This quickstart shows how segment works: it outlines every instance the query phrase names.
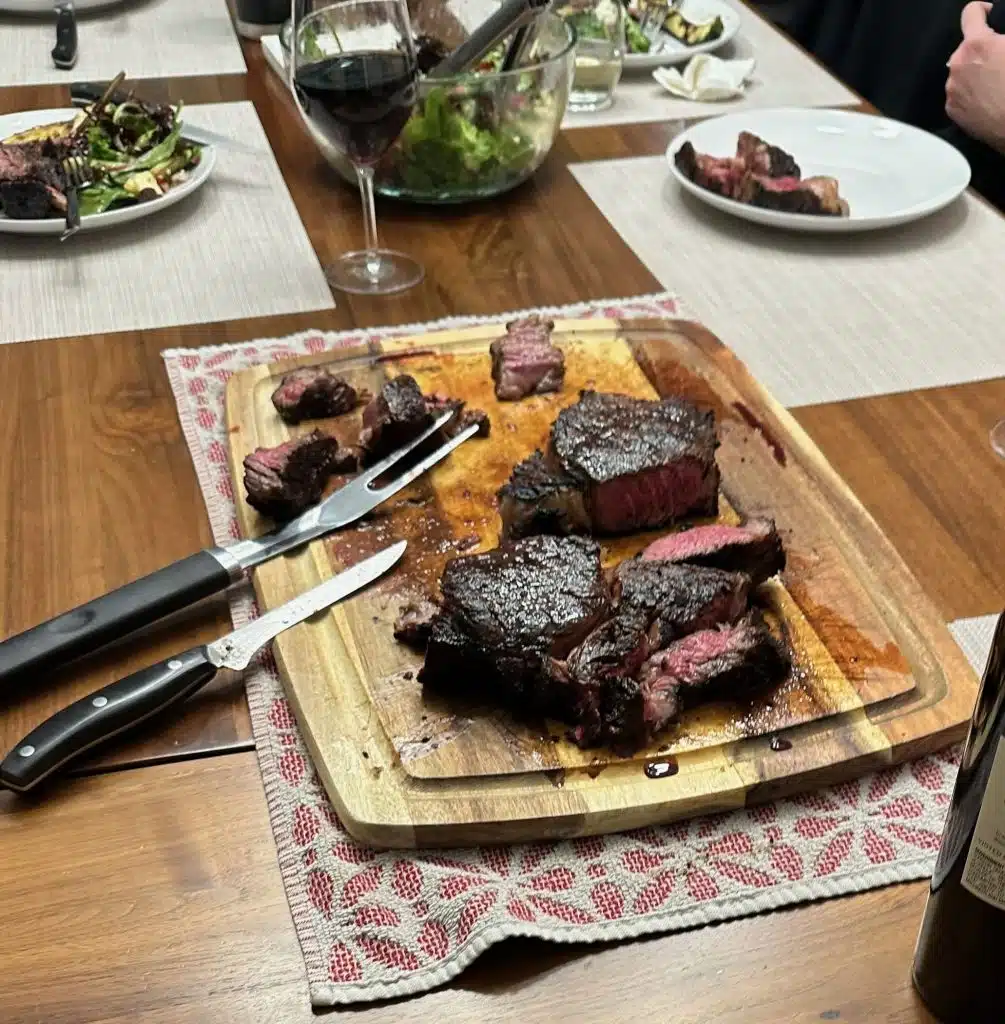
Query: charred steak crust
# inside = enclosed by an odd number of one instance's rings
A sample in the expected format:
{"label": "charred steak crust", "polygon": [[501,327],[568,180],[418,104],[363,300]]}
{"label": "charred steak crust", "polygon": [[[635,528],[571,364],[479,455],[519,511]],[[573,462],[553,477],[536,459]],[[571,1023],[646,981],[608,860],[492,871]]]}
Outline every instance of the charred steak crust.
{"label": "charred steak crust", "polygon": [[258,448],[244,459],[244,484],[248,503],[263,514],[279,520],[292,518],[320,500],[339,451],[339,445],[335,438],[316,430],[311,433],[291,440],[272,448]]}
{"label": "charred steak crust", "polygon": [[713,412],[698,410],[692,403],[680,398],[649,400],[587,390],[582,392],[579,402],[560,411],[552,427],[548,460],[578,482],[583,490],[592,528],[597,533],[622,533],[660,526],[686,515],[715,515],[718,508],[719,470],[714,458],[718,443]]}
{"label": "charred steak crust", "polygon": [[716,524],[695,527],[660,538],[649,545],[641,554],[644,560],[658,560],[704,566],[735,572],[742,572],[750,576],[755,587],[785,568],[785,551],[774,523],[771,519],[754,518],[739,526]]}
{"label": "charred steak crust", "polygon": [[528,712],[551,707],[545,669],[547,658],[564,659],[607,614],[610,606],[606,580],[601,568],[599,546],[587,539],[536,536],[483,553],[455,558],[447,563],[441,581],[444,608],[433,624],[425,664],[419,676],[423,683],[438,688],[460,685],[470,690],[481,685],[518,710]]}
{"label": "charred steak crust", "polygon": [[535,314],[506,324],[506,334],[491,343],[490,348],[492,378],[494,382],[496,398],[501,401],[518,400],[532,394],[542,394],[560,390],[564,380],[564,354],[550,341],[555,322]]}
{"label": "charred steak crust", "polygon": [[786,177],[801,178],[801,169],[793,157],[781,148],[770,144],[752,133],[744,131],[739,133],[737,144],[736,155],[752,173],[763,174],[773,178]]}
{"label": "charred steak crust", "polygon": [[271,397],[272,404],[285,422],[295,424],[307,419],[335,417],[353,410],[359,402],[359,396],[355,388],[343,377],[334,373],[323,367],[303,367],[285,375]]}
{"label": "charred steak crust", "polygon": [[415,378],[407,374],[401,374],[385,383],[378,394],[368,403],[363,412],[363,425],[359,440],[366,461],[375,461],[405,444],[417,436],[431,424],[433,416]]}
{"label": "charred steak crust", "polygon": [[585,505],[583,491],[576,480],[564,471],[549,464],[540,450],[536,450],[532,455],[515,466],[509,480],[497,493],[504,540],[515,539],[534,534],[552,534],[561,535],[590,532],[590,522]]}

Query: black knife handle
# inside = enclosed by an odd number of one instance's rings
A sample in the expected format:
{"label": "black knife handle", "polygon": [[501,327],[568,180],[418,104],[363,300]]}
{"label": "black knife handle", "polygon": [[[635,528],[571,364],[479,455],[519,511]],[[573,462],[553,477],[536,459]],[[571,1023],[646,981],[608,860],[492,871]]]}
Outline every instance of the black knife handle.
{"label": "black knife handle", "polygon": [[15,746],[0,764],[0,783],[17,791],[27,791],[65,764],[85,751],[138,724],[195,692],[216,674],[217,668],[211,663],[205,646],[200,646],[132,674],[93,693],[61,710],[41,724]]}
{"label": "black knife handle", "polygon": [[[81,82],[70,85],[71,103],[75,106],[87,106],[100,100],[104,95],[109,83],[91,82]],[[118,105],[126,101],[132,95],[128,90],[118,89],[109,97],[108,102]]]}
{"label": "black knife handle", "polygon": [[6,640],[0,644],[0,693],[4,686],[50,671],[75,659],[96,651],[112,642],[215,593],[225,590],[231,582],[231,574],[209,550],[203,550]]}
{"label": "black knife handle", "polygon": [[69,7],[58,10],[56,28],[56,44],[51,53],[54,65],[58,68],[68,70],[73,68],[77,61],[78,48],[77,25],[74,11]]}

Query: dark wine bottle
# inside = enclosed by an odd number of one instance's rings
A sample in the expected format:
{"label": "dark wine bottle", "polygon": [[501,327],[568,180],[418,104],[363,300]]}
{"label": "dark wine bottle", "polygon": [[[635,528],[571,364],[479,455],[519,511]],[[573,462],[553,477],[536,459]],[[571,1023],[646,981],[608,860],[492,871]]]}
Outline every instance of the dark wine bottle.
{"label": "dark wine bottle", "polygon": [[1000,1024],[1005,1018],[1005,996],[999,972],[1005,947],[1005,611],[999,620],[967,737],[915,953],[913,983],[927,1006],[945,1024]]}

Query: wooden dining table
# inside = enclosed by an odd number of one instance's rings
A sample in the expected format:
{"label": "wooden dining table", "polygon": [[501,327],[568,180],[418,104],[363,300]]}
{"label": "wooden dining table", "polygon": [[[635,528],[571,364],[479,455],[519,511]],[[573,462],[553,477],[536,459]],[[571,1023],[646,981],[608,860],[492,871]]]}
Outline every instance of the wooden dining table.
{"label": "wooden dining table", "polygon": [[[285,335],[300,330],[404,323],[659,291],[661,286],[577,185],[570,163],[662,153],[679,122],[565,130],[533,182],[492,203],[434,211],[383,203],[378,211],[384,240],[421,258],[428,273],[421,287],[380,300],[340,296],[333,310],[0,346],[0,537],[5,563],[0,603],[0,637],[12,634],[213,542],[161,355],[162,350]],[[283,889],[241,679],[226,676],[147,728],[108,746],[39,797],[0,796],[0,1024],[292,1024],[313,1019],[303,961]],[[587,947],[511,939],[488,950],[454,982],[425,996],[334,1011],[359,1022],[589,1022],[622,1020],[772,1024],[830,1021],[907,1023],[931,1021],[909,984],[910,962],[928,886],[914,882],[647,940]],[[1005,589],[1005,503],[993,499],[1004,470],[988,444],[988,428],[1005,413],[1005,378],[797,408],[794,415],[887,533],[947,620],[999,611]],[[266,67],[257,44],[245,43],[248,74],[143,82],[144,95],[194,104],[244,99],[253,102],[321,264],[362,241],[357,194],[341,184],[308,138],[286,88]],[[144,637],[74,666],[40,687],[35,680],[3,695],[0,738],[4,750],[55,709],[128,671],[229,630],[228,604],[221,597],[161,624]],[[0,89],[0,112],[66,105],[65,87],[45,86]]]}

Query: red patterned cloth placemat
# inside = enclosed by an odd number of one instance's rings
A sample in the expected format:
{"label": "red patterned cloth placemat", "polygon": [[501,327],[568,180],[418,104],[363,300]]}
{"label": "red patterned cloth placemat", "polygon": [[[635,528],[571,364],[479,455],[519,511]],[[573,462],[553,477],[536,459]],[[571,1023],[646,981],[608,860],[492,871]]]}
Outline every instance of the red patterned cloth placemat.
{"label": "red patterned cloth placemat", "polygon": [[[428,852],[378,851],[357,844],[342,827],[318,779],[271,660],[266,658],[245,675],[255,738],[282,875],[307,968],[312,1003],[318,1007],[421,993],[453,978],[491,944],[515,935],[570,942],[607,941],[678,930],[930,875],[956,773],[957,753],[950,751],[803,796],[740,811],[611,836],[500,847]],[[455,319],[427,325],[336,333],[314,332],[235,345],[165,352],[165,361],[217,543],[238,538],[233,486],[227,469],[224,406],[225,382],[233,372],[256,364],[308,353],[319,353],[371,337],[431,330],[480,321]],[[636,317],[679,315],[679,303],[665,294],[551,309],[553,315]],[[249,588],[232,602],[233,619],[239,626],[257,613]],[[510,313],[487,319],[502,321],[520,314]]]}

